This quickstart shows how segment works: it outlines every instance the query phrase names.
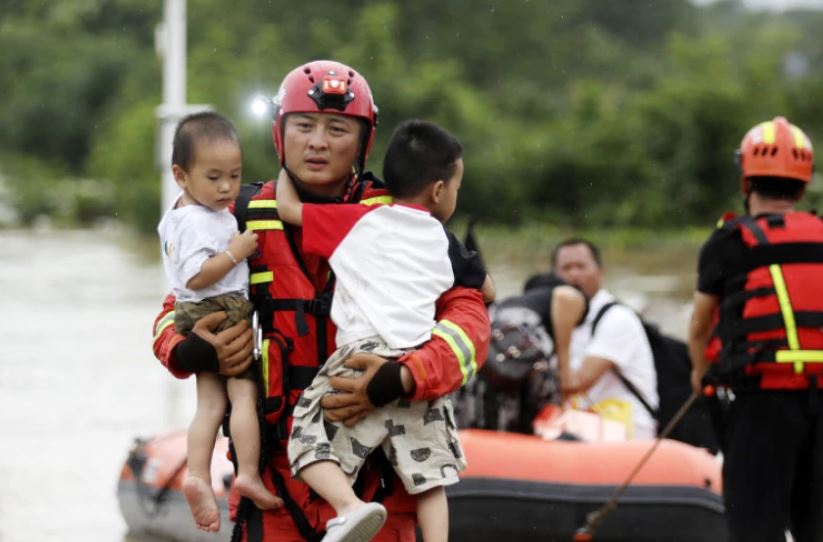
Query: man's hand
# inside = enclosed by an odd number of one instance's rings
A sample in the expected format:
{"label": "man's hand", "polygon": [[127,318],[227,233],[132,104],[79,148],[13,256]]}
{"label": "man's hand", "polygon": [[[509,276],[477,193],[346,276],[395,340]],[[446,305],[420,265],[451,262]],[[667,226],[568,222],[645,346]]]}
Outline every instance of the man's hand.
{"label": "man's hand", "polygon": [[557,376],[562,398],[564,400],[570,397],[579,391],[580,391],[580,382],[576,374],[570,371],[565,372],[560,372]]}
{"label": "man's hand", "polygon": [[196,322],[191,331],[213,346],[217,355],[219,367],[219,374],[230,377],[243,373],[250,365],[252,361],[253,343],[253,333],[247,320],[242,321],[216,334],[213,331],[225,320],[227,315],[223,310],[205,316]]}
{"label": "man's hand", "polygon": [[329,421],[342,422],[349,427],[353,426],[364,418],[376,408],[369,400],[366,390],[369,383],[377,371],[388,360],[374,354],[362,352],[354,355],[345,362],[346,367],[364,372],[361,376],[349,378],[343,377],[330,377],[330,386],[340,393],[327,394],[320,402],[325,411],[325,416]]}

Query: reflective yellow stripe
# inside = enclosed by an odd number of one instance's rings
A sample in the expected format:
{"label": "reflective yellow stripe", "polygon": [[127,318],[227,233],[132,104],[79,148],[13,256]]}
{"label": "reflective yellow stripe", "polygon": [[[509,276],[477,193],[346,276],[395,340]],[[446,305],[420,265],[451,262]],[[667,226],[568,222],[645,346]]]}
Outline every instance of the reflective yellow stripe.
{"label": "reflective yellow stripe", "polygon": [[781,350],[776,353],[776,361],[783,363],[801,363],[806,362],[823,363],[823,350]]}
{"label": "reflective yellow stripe", "polygon": [[171,311],[164,316],[161,320],[157,322],[155,329],[154,336],[154,340],[156,340],[163,330],[174,323],[175,312]]}
{"label": "reflective yellow stripe", "polygon": [[777,297],[783,318],[789,347],[792,350],[799,350],[799,344],[793,310],[781,269],[778,264],[771,264],[769,269],[774,285]]}
{"label": "reflective yellow stripe", "polygon": [[269,393],[269,348],[270,340],[265,338],[262,342],[261,363],[261,367],[262,379],[264,387],[264,397],[268,397]]}
{"label": "reflective yellow stripe", "polygon": [[359,203],[363,205],[370,206],[378,204],[391,204],[393,200],[392,201],[392,197],[387,195],[388,196],[377,196],[361,200]]}
{"label": "reflective yellow stripe", "polygon": [[454,353],[458,361],[463,378],[461,383],[465,384],[469,379],[473,377],[477,370],[476,354],[474,345],[464,331],[456,324],[448,320],[440,320],[432,331],[434,335],[444,340],[450,347]]}
{"label": "reflective yellow stripe", "polygon": [[269,282],[273,282],[273,271],[264,271],[262,272],[251,273],[249,280],[250,284],[254,285]]}
{"label": "reflective yellow stripe", "polygon": [[256,200],[253,200],[249,202],[248,208],[277,208],[277,204],[276,200],[264,199],[260,199]]}
{"label": "reflective yellow stripe", "polygon": [[791,130],[793,135],[795,146],[798,148],[802,148],[806,147],[806,139],[803,133],[797,126],[791,125]]}
{"label": "reflective yellow stripe", "polygon": [[776,139],[775,125],[772,121],[768,121],[761,124],[761,129],[763,138],[763,142],[767,144],[773,144]]}
{"label": "reflective yellow stripe", "polygon": [[252,230],[283,230],[283,223],[278,220],[253,220],[251,221],[247,221],[247,229]]}
{"label": "reflective yellow stripe", "polygon": [[[778,264],[771,264],[769,268],[778,301],[783,318],[789,350],[788,352],[799,351],[799,343],[794,315],[782,271]],[[803,361],[793,359],[795,372],[799,374],[803,372]],[[777,360],[780,361],[779,354]]]}

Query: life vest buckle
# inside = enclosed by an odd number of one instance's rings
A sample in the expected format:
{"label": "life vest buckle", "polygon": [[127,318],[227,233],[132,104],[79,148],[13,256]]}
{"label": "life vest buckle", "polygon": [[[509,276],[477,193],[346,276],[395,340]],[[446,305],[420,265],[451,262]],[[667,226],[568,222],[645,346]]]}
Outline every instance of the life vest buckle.
{"label": "life vest buckle", "polygon": [[258,311],[254,310],[251,317],[251,323],[253,334],[253,356],[254,360],[258,361],[262,359],[263,329],[260,323],[260,319]]}

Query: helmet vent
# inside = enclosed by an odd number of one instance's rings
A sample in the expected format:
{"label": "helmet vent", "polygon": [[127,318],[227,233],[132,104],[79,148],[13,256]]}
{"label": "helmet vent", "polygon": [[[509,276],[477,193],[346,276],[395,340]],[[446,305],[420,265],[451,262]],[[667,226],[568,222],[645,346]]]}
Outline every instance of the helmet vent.
{"label": "helmet vent", "polygon": [[776,155],[778,151],[778,147],[777,146],[773,146],[770,155],[773,156],[775,156]]}
{"label": "helmet vent", "polygon": [[303,69],[304,74],[306,75],[308,80],[313,84],[315,83],[315,79],[313,75],[312,74],[311,69],[309,66],[305,66]]}
{"label": "helmet vent", "polygon": [[795,149],[793,152],[794,156],[795,154],[795,158],[804,161],[810,161],[811,159],[811,153],[808,152],[804,149],[799,150],[799,151]]}

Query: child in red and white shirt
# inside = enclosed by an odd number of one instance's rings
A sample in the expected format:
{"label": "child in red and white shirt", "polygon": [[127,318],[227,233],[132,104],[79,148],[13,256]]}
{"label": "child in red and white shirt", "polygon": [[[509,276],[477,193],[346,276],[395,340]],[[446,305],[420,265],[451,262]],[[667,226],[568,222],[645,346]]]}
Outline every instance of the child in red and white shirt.
{"label": "child in red and white shirt", "polygon": [[418,517],[425,542],[447,539],[448,513],[444,487],[458,482],[458,472],[466,467],[448,397],[432,401],[381,401],[379,390],[368,390],[370,400],[379,408],[351,428],[324,420],[319,403],[323,396],[334,391],[328,381],[333,376],[350,376],[356,372],[343,364],[353,353],[366,351],[387,358],[396,358],[430,339],[434,327],[435,301],[454,284],[481,289],[488,303],[494,298],[494,288],[477,254],[468,252],[442,225],[454,212],[463,174],[462,147],[456,138],[433,123],[409,120],[395,129],[384,162],[384,175],[394,203],[369,206],[359,204],[315,205],[302,203],[288,174],[281,172],[277,187],[278,214],[282,221],[303,227],[302,249],[328,259],[336,280],[330,316],[337,326],[336,349],[296,404],[288,451],[292,471],[335,508],[337,516],[328,522],[326,540],[339,540],[358,532],[359,540],[370,540],[385,520],[385,509],[378,503],[363,503],[350,487],[368,454],[380,445],[410,494],[418,495]]}

